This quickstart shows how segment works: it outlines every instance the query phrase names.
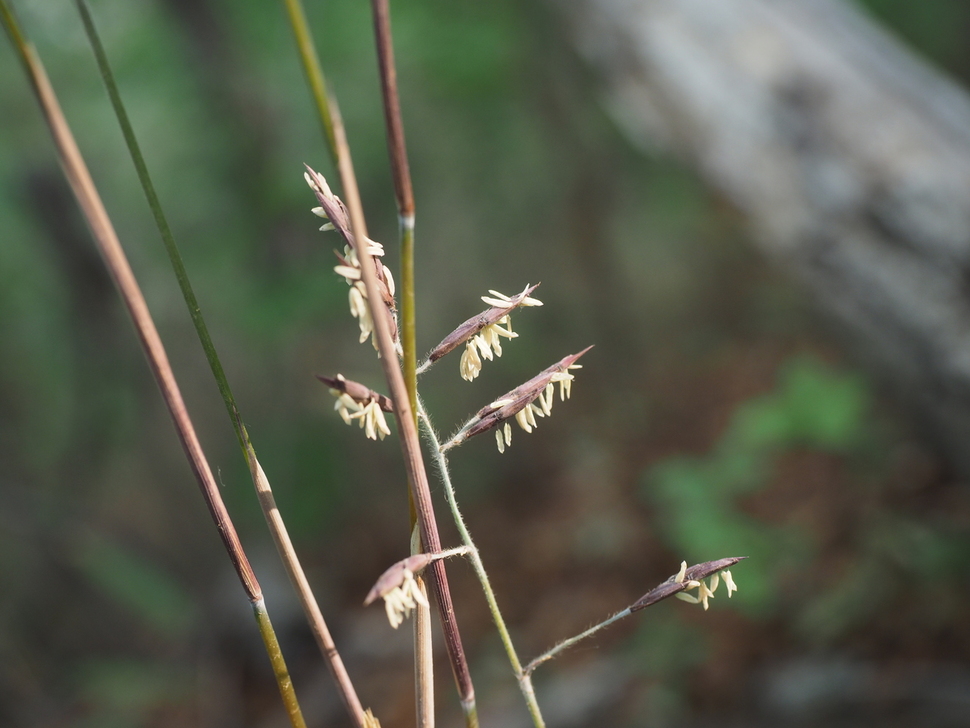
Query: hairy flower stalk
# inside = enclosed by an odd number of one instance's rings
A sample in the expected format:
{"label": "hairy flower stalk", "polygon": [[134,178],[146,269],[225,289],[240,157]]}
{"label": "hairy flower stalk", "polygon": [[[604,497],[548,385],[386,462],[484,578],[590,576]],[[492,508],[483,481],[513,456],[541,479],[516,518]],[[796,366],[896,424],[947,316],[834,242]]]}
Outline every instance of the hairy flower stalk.
{"label": "hairy flower stalk", "polygon": [[[462,540],[468,550],[469,560],[480,582],[502,642],[536,728],[543,728],[545,724],[536,698],[531,675],[537,667],[577,643],[638,610],[688,589],[697,588],[697,583],[720,572],[729,587],[729,594],[737,588],[726,570],[747,557],[734,557],[699,564],[689,568],[683,563],[679,572],[645,595],[632,605],[585,631],[560,643],[523,667],[519,659],[480,557],[457,504],[446,453],[447,445],[441,445],[427,413],[419,402],[419,414],[436,459],[446,498]],[[567,368],[587,350],[565,358],[526,384],[532,384],[558,367]],[[710,587],[712,591],[718,586],[715,580]]]}
{"label": "hairy flower stalk", "polygon": [[527,286],[520,294],[510,297],[493,290],[488,291],[492,296],[482,296],[482,300],[491,306],[491,308],[465,321],[436,346],[417,370],[418,374],[424,372],[435,362],[463,344],[465,348],[460,361],[460,371],[462,378],[472,382],[481,371],[483,358],[489,360],[502,355],[501,339],[518,337],[511,329],[510,312],[521,306],[530,307],[543,305],[540,300],[529,297],[539,284]]}
{"label": "hairy flower stalk", "polygon": [[[346,243],[342,254],[336,253],[339,263],[333,270],[343,277],[350,287],[349,294],[350,313],[358,320],[360,331],[360,343],[364,343],[370,337],[376,350],[377,343],[374,337],[374,322],[366,302],[368,295],[362,277],[356,242],[351,230],[348,212],[340,198],[333,194],[328,184],[322,175],[308,167],[304,177],[321,205],[312,209],[313,214],[330,221],[321,226],[320,231],[335,230],[340,233]],[[381,297],[390,314],[394,344],[400,355],[400,345],[397,324],[394,280],[390,270],[378,259],[384,255],[383,245],[364,236],[368,254],[374,259]]]}
{"label": "hairy flower stalk", "polygon": [[348,426],[355,420],[364,431],[367,438],[375,440],[391,434],[383,412],[393,412],[393,404],[389,398],[357,382],[348,380],[339,373],[334,379],[318,375],[318,379],[330,387],[330,393],[336,397],[335,409]]}
{"label": "hairy flower stalk", "polygon": [[468,552],[469,561],[480,583],[491,614],[524,698],[535,728],[544,728],[544,722],[529,675],[523,671],[522,667],[510,634],[506,625],[480,555],[459,509],[446,455],[428,415],[421,402],[419,401],[419,416],[431,445],[446,498],[461,539]]}
{"label": "hairy flower stalk", "polygon": [[[748,557],[729,557],[723,559],[701,563],[688,568],[686,561],[682,563],[678,574],[672,576],[646,594],[631,606],[619,612],[579,634],[565,640],[530,662],[523,670],[524,676],[529,676],[539,666],[557,656],[562,652],[606,627],[640,610],[672,596],[680,598],[690,597],[687,601],[704,604],[704,609],[707,609],[707,599],[711,598],[719,582],[719,572],[727,587],[729,597],[737,588],[730,573],[727,569]],[[685,590],[695,589],[699,589],[699,597],[685,594]],[[704,579],[710,577],[710,585],[704,583]]]}
{"label": "hairy flower stalk", "polygon": [[496,440],[500,453],[511,443],[511,427],[508,421],[513,417],[522,429],[530,434],[537,424],[536,418],[550,415],[555,392],[555,384],[559,383],[559,394],[563,401],[569,397],[574,376],[571,371],[582,367],[575,362],[593,347],[588,347],[582,351],[565,357],[528,381],[483,408],[453,437],[441,447],[442,452],[461,444],[471,437],[496,428]]}

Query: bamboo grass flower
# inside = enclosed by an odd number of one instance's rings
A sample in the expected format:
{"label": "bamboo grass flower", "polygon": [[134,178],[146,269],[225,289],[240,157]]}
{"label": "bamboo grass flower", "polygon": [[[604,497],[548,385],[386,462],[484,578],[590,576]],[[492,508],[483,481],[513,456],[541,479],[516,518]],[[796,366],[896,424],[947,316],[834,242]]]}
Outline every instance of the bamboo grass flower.
{"label": "bamboo grass flower", "polygon": [[[363,280],[359,261],[355,252],[350,246],[345,246],[342,256],[338,254],[339,264],[333,268],[337,274],[342,276],[350,287],[348,296],[351,314],[358,320],[360,331],[359,343],[365,343],[369,337],[376,349],[376,340],[373,336],[374,324],[367,302],[368,294]],[[384,255],[383,246],[368,238],[366,241],[370,255],[374,257],[384,300],[392,302],[395,291],[394,280],[390,271],[377,259]],[[394,333],[396,342],[396,323]]]}
{"label": "bamboo grass flower", "polygon": [[[370,337],[376,350],[377,344],[374,334],[374,323],[367,304],[367,292],[363,281],[354,238],[350,225],[348,213],[343,203],[331,190],[323,176],[308,167],[304,177],[321,205],[312,209],[314,215],[329,220],[320,230],[337,230],[346,242],[342,255],[337,253],[339,263],[334,269],[351,287],[348,295],[351,314],[357,319],[360,330],[360,343],[364,343]],[[394,279],[390,271],[380,259],[384,254],[383,245],[364,237],[367,252],[374,258],[375,268],[382,299],[391,315],[392,335],[396,348],[400,349],[397,329]]]}
{"label": "bamboo grass flower", "polygon": [[[713,596],[722,578],[726,586],[729,598],[737,588],[729,569],[747,557],[729,557],[688,567],[686,562],[682,562],[679,572],[643,596],[628,609],[631,613],[652,605],[664,599],[674,596],[688,602],[703,605],[704,609],[708,609],[708,602]],[[684,592],[695,589],[699,590],[697,596]],[[709,577],[709,584],[703,581]]]}
{"label": "bamboo grass flower", "polygon": [[492,289],[488,290],[492,297],[484,296],[481,297],[482,301],[493,307],[497,308],[510,310],[516,307],[523,306],[531,307],[534,306],[541,306],[544,304],[537,299],[531,298],[528,294],[532,292],[539,285],[531,286],[527,285],[525,290],[521,293],[513,297],[509,297]]}
{"label": "bamboo grass flower", "polygon": [[517,334],[512,331],[510,315],[511,311],[520,306],[541,306],[542,302],[529,296],[539,284],[526,286],[522,292],[510,297],[493,290],[489,291],[490,296],[482,296],[482,300],[491,306],[491,308],[465,321],[435,347],[418,369],[419,373],[426,371],[437,360],[464,344],[465,348],[462,355],[459,366],[461,376],[467,381],[473,381],[482,370],[483,360],[489,360],[502,355],[502,338],[517,338]]}
{"label": "bamboo grass flower", "polygon": [[349,380],[338,374],[334,379],[316,375],[319,379],[330,387],[330,393],[337,398],[334,407],[346,424],[351,425],[355,419],[361,428],[365,430],[365,436],[373,440],[382,439],[391,433],[384,416],[384,412],[393,412],[391,400],[359,383]]}
{"label": "bamboo grass flower", "polygon": [[699,590],[696,596],[687,593],[686,591],[676,594],[676,598],[694,604],[702,604],[705,611],[709,609],[709,599],[714,597],[713,589],[708,586],[703,580],[700,581],[691,581],[686,588],[691,589],[695,588]]}
{"label": "bamboo grass flower", "polygon": [[[736,587],[727,568],[736,564],[747,557],[731,557],[687,567],[686,561],[682,562],[679,572],[655,587],[629,607],[616,613],[599,623],[574,636],[564,640],[526,665],[523,672],[530,676],[538,666],[552,659],[565,650],[597,633],[602,629],[636,612],[672,596],[684,598],[694,603],[703,603],[706,611],[710,599],[719,582],[718,572],[722,573],[730,594]],[[685,595],[685,590],[698,589],[698,596]],[[703,580],[710,576],[710,588]]]}
{"label": "bamboo grass flower", "polygon": [[364,606],[368,606],[379,598],[383,598],[389,622],[395,630],[419,603],[426,607],[430,605],[418,586],[414,576],[422,571],[433,561],[469,551],[465,546],[436,553],[421,553],[413,555],[395,563],[382,574],[369,592],[364,601]]}
{"label": "bamboo grass flower", "polygon": [[502,356],[501,338],[515,338],[519,335],[512,331],[510,317],[506,314],[494,323],[488,325],[468,340],[460,361],[460,375],[467,381],[473,381],[482,370],[482,358],[492,361],[493,355],[498,357]]}
{"label": "bamboo grass flower", "polygon": [[[686,584],[686,590],[682,592],[675,595],[678,599],[695,604],[702,604],[705,611],[709,608],[709,599],[713,598],[721,579],[723,578],[729,599],[737,588],[730,571],[726,569],[719,573],[715,572],[711,575],[707,585],[702,579],[686,580],[686,573],[687,567],[686,562],[682,562],[681,571],[678,575],[678,580]],[[697,596],[688,594],[687,590],[698,588]]]}
{"label": "bamboo grass flower", "polygon": [[404,620],[419,603],[426,607],[430,606],[427,599],[419,588],[412,572],[406,570],[403,582],[400,586],[396,587],[384,595],[385,607],[389,622],[392,628],[396,629]]}
{"label": "bamboo grass flower", "polygon": [[592,347],[588,347],[581,352],[565,357],[528,381],[483,408],[450,440],[440,447],[443,452],[462,443],[470,437],[496,428],[496,442],[500,453],[511,443],[511,429],[508,420],[514,419],[528,434],[537,426],[537,417],[544,417],[550,414],[554,400],[555,382],[560,384],[560,396],[564,400],[570,396],[574,376],[571,371],[582,367],[575,362]]}

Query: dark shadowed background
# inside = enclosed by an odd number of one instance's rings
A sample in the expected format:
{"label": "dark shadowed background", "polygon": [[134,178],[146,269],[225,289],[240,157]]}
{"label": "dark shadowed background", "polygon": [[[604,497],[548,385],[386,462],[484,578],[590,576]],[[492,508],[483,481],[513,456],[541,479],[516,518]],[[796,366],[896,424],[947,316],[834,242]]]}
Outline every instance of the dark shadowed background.
{"label": "dark shadowed background", "polygon": [[[536,281],[543,306],[514,314],[515,339],[472,385],[459,379],[456,353],[421,379],[422,394],[442,432],[564,355],[593,344],[568,401],[500,456],[489,436],[470,441],[451,457],[458,494],[522,656],[526,659],[626,605],[688,562],[749,555],[733,572],[740,590],[729,603],[719,591],[708,612],[678,601],[651,607],[538,671],[537,688],[551,727],[970,725],[970,624],[965,617],[970,567],[970,491],[912,418],[852,356],[796,284],[751,244],[743,215],[684,165],[631,145],[606,114],[597,77],[583,64],[554,7],[537,2],[418,0],[392,7],[404,117],[417,200],[418,343],[423,352],[482,306],[479,297],[492,287],[509,295]],[[45,126],[7,41],[0,50],[0,705],[0,724],[14,726],[281,726],[286,719],[244,595],[230,569],[129,324],[59,170]],[[91,3],[137,134],[260,458],[358,691],[387,728],[413,721],[410,630],[391,631],[380,607],[359,604],[382,569],[408,553],[408,510],[396,440],[373,443],[335,416],[332,398],[313,375],[339,372],[384,392],[380,365],[348,314],[345,282],[333,274],[335,234],[318,232],[302,163],[333,177],[281,5],[272,1],[100,0]],[[349,725],[276,556],[231,430],[125,150],[72,2],[23,0],[15,7],[40,52],[155,316],[201,438],[261,581],[310,725]],[[325,70],[344,113],[371,231],[396,267],[396,214],[388,169],[368,3],[336,0],[308,4]],[[457,559],[449,567],[460,627],[471,659],[483,726],[524,727],[528,719],[473,575]],[[970,77],[970,6],[945,0],[866,0],[865,10],[958,81]],[[460,724],[453,683],[443,658],[437,670],[441,726]],[[447,546],[458,540],[441,501],[438,514]]]}

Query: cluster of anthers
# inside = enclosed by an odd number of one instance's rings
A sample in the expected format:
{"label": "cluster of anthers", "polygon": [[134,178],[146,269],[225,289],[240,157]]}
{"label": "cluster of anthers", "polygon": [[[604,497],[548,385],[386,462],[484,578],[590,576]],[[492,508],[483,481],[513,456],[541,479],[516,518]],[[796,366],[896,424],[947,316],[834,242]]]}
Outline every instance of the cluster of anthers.
{"label": "cluster of anthers", "polygon": [[430,605],[418,585],[411,570],[405,570],[401,584],[383,595],[387,617],[392,628],[396,629],[410,614],[416,608],[419,603],[426,607]]}
{"label": "cluster of anthers", "polygon": [[[546,386],[540,391],[535,400],[513,415],[516,422],[525,433],[531,433],[537,425],[536,416],[543,417],[550,415],[555,397],[555,383],[559,384],[560,399],[564,401],[571,396],[571,384],[575,377],[569,370],[583,368],[578,364],[570,364],[566,369],[552,373]],[[512,428],[507,420],[501,429],[496,430],[495,434],[498,451],[504,454],[505,447],[511,445]],[[488,406],[500,408],[513,401],[509,399],[500,399]]]}
{"label": "cluster of anthers", "polygon": [[574,377],[572,371],[582,367],[575,362],[590,349],[567,356],[541,372],[530,380],[504,395],[483,408],[450,439],[441,449],[445,451],[462,443],[470,437],[494,429],[498,451],[502,452],[511,444],[512,430],[510,422],[513,418],[525,432],[530,434],[537,425],[537,417],[550,416],[555,395],[555,384],[559,384],[559,395],[562,400],[569,398]]}
{"label": "cluster of anthers", "polygon": [[[311,210],[314,214],[329,221],[320,227],[321,231],[337,230],[346,241],[342,254],[337,254],[339,262],[334,271],[343,277],[349,286],[349,304],[351,314],[358,320],[361,344],[371,337],[375,350],[378,345],[374,336],[374,322],[367,303],[368,295],[362,276],[361,268],[350,227],[348,214],[342,202],[331,190],[324,177],[309,168],[304,177],[321,204]],[[391,271],[379,260],[385,254],[382,244],[364,237],[367,252],[374,260],[376,273],[383,300],[391,315],[392,328],[396,328],[393,314],[395,306],[395,285]],[[398,347],[396,331],[391,333]]]}
{"label": "cluster of anthers", "polygon": [[467,547],[458,547],[433,554],[425,553],[418,553],[397,562],[387,569],[378,579],[364,600],[364,606],[368,606],[379,598],[383,598],[388,619],[392,627],[396,629],[418,604],[428,607],[428,601],[415,579],[415,575],[421,573],[429,564],[438,559],[468,552]]}
{"label": "cluster of anthers", "polygon": [[363,405],[352,398],[347,394],[331,389],[330,393],[337,397],[335,408],[345,423],[349,425],[356,419],[365,432],[366,437],[373,440],[382,439],[391,433],[384,416],[377,402],[371,401]]}
{"label": "cluster of anthers", "polygon": [[[350,287],[349,292],[350,313],[357,319],[360,330],[359,342],[364,343],[370,337],[376,350],[376,340],[373,336],[374,328],[373,319],[367,304],[367,293],[365,285],[362,279],[360,264],[355,251],[349,246],[345,246],[339,264],[333,268],[337,274],[342,276]],[[368,252],[375,260],[382,270],[391,297],[395,294],[394,280],[389,269],[376,259],[384,255],[383,245],[367,238],[366,241]],[[321,208],[314,208],[314,213],[326,217]]]}
{"label": "cluster of anthers", "polygon": [[[723,578],[729,599],[737,588],[730,571],[726,569],[712,574],[709,578],[707,584],[703,579],[693,580],[686,580],[687,562],[683,560],[680,570],[674,580],[677,584],[686,584],[685,590],[675,594],[676,598],[694,604],[702,604],[705,611],[709,608],[708,600],[714,597],[714,593]],[[698,591],[696,596],[685,592],[696,588]]]}
{"label": "cluster of anthers", "polygon": [[365,430],[366,437],[373,440],[382,439],[391,433],[383,413],[393,411],[391,400],[359,383],[349,380],[339,373],[334,379],[318,375],[318,379],[328,385],[330,393],[336,398],[334,408],[346,424],[350,425],[356,420],[361,428]]}
{"label": "cluster of anthers", "polygon": [[[467,341],[460,362],[460,375],[467,381],[473,381],[479,374],[483,365],[482,359],[493,360],[493,355],[498,357],[502,355],[501,338],[515,338],[519,335],[512,331],[509,313],[504,313],[499,319],[485,325]],[[509,297],[495,290],[489,290],[490,296],[482,296],[481,300],[498,311],[510,311],[517,306],[542,306],[542,302],[529,296],[527,292],[534,288],[527,286],[526,291],[516,297]]]}

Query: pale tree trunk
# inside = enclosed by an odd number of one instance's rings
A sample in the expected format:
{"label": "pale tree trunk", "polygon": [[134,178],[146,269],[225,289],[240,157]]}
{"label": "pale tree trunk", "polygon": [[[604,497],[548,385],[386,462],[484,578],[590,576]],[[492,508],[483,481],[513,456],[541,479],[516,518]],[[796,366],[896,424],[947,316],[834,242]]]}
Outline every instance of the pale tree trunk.
{"label": "pale tree trunk", "polygon": [[970,475],[970,101],[966,93],[913,55],[851,5],[835,0],[551,0],[568,18],[577,46],[606,82],[609,109],[629,135],[641,144],[676,151],[746,214],[760,247],[793,272],[848,335],[847,340],[918,415],[928,436],[966,477]]}

